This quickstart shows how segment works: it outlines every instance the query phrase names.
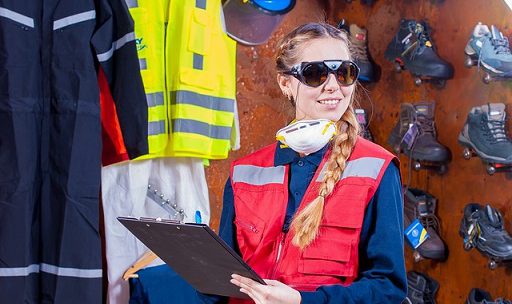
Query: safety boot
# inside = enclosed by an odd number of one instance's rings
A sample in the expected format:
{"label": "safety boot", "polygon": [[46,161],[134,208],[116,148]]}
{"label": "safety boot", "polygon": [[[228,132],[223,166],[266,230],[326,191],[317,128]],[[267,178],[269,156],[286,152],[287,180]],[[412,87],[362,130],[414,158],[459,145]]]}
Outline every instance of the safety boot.
{"label": "safety boot", "polygon": [[[464,249],[469,250],[474,246],[482,253],[490,258],[491,262],[489,265],[491,269],[496,268],[496,262],[512,260],[512,238],[504,228],[503,219],[500,211],[492,207],[488,203],[485,207],[476,203],[468,203],[464,209],[464,215],[460,224],[459,233],[464,239]],[[493,267],[493,261],[495,262]]]}
{"label": "safety boot", "polygon": [[428,193],[418,189],[409,188],[405,193],[404,198],[404,226],[407,227],[417,218],[426,230],[429,236],[416,250],[422,257],[437,260],[445,260],[447,256],[446,246],[439,235],[439,221],[435,213],[437,201],[435,197]]}
{"label": "safety boot", "polygon": [[427,275],[419,272],[413,271],[409,271],[407,274],[407,295],[406,299],[401,304],[436,304],[435,297],[437,292],[439,288],[438,282]]}
{"label": "safety boot", "polygon": [[[401,151],[410,158],[418,161],[441,162],[447,162],[451,160],[451,153],[449,149],[437,141],[437,133],[435,127],[434,116],[435,102],[421,102],[414,105],[409,103],[402,103],[400,107],[400,117],[388,140],[389,144],[394,147],[396,151]],[[414,139],[408,139],[413,142],[408,142],[404,137],[412,126],[416,124],[417,133]]]}
{"label": "safety boot", "polygon": [[354,58],[354,60],[359,67],[360,68],[359,79],[364,82],[373,82],[377,81],[378,67],[369,55],[368,49],[367,34],[367,29],[361,28],[355,24],[351,24],[349,27],[349,39],[351,43],[351,52]]}
{"label": "safety boot", "polygon": [[479,22],[475,27],[469,40],[465,48],[466,60],[466,66],[478,65],[492,76],[505,77],[512,77],[512,54],[508,40],[493,24],[490,28],[486,25]]}
{"label": "safety boot", "polygon": [[425,78],[440,79],[449,79],[453,77],[454,70],[452,66],[446,61],[439,57],[437,53],[430,37],[430,28],[425,21],[419,22],[415,20],[402,19],[397,33],[387,47],[384,55],[387,60],[397,63],[397,68],[401,69],[402,67],[408,70],[414,75]]}
{"label": "safety boot", "polygon": [[[488,103],[488,104],[472,108],[467,117],[465,125],[459,135],[458,140],[461,145],[472,150],[481,158],[487,162],[505,164],[512,164],[512,141],[507,134],[505,123],[506,119],[505,104],[501,103]],[[465,157],[469,159],[470,155],[466,155],[468,151],[465,151]]]}

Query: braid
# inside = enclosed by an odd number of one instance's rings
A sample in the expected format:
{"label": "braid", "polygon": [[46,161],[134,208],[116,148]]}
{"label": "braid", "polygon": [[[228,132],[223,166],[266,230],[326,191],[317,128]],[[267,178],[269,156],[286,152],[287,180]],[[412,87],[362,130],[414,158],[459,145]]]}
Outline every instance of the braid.
{"label": "braid", "polygon": [[317,237],[325,203],[325,198],[331,194],[336,184],[340,179],[345,168],[348,159],[356,142],[359,131],[359,125],[357,121],[351,104],[342,117],[336,124],[338,133],[333,140],[333,144],[331,154],[326,164],[326,171],[319,189],[319,195],[303,209],[300,213],[296,215],[291,224],[291,228],[295,233],[292,243],[296,246],[302,249],[306,247]]}

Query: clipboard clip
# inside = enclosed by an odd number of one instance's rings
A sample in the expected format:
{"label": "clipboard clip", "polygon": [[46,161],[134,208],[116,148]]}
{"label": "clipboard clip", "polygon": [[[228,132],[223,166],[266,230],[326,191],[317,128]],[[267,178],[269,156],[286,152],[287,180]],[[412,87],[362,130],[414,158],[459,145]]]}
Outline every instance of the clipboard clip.
{"label": "clipboard clip", "polygon": [[172,202],[163,195],[159,190],[155,188],[150,184],[148,184],[147,197],[156,203],[169,213],[171,220],[175,220],[183,223],[185,217],[187,217],[183,209],[178,207],[176,202],[170,203]]}

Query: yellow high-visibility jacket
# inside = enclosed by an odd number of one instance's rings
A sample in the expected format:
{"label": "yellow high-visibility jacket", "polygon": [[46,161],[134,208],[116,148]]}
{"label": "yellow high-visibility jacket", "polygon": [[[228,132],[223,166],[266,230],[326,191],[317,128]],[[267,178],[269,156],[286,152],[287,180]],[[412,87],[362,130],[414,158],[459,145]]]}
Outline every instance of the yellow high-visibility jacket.
{"label": "yellow high-visibility jacket", "polygon": [[135,22],[135,29],[141,72],[147,96],[148,112],[148,138],[150,154],[142,158],[172,156],[217,159],[227,158],[234,120],[236,85],[236,42],[227,36],[223,28],[221,0],[125,0]]}

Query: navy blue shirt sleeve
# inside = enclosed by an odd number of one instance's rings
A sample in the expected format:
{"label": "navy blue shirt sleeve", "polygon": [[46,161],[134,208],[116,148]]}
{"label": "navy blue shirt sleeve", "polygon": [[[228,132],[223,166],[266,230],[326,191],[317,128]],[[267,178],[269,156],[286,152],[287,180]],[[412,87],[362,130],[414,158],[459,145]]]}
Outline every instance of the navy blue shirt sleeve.
{"label": "navy blue shirt sleeve", "polygon": [[345,287],[338,285],[320,287],[314,292],[301,292],[302,303],[344,303],[351,304],[400,303],[406,297],[406,274],[403,250],[404,246],[403,233],[403,201],[400,176],[397,167],[392,162],[387,169],[375,194],[367,208],[363,223],[359,248],[359,278],[349,286]]}
{"label": "navy blue shirt sleeve", "polygon": [[[223,197],[223,207],[221,215],[221,220],[219,228],[219,236],[232,248],[238,253],[239,253],[238,245],[236,239],[236,234],[234,222],[235,215],[234,204],[234,195],[230,179],[229,177],[225,185]],[[198,296],[204,303],[211,304],[227,303],[227,297],[203,294],[198,292]]]}

